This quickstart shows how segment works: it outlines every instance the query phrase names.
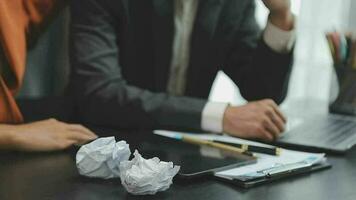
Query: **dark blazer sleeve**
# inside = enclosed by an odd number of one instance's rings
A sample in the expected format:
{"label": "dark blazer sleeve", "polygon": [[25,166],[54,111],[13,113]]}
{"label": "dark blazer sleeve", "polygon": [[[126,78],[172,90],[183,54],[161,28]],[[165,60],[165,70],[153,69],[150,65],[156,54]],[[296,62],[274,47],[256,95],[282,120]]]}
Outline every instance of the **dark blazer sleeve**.
{"label": "dark blazer sleeve", "polygon": [[80,112],[84,121],[94,124],[124,128],[133,128],[140,129],[164,127],[200,129],[201,119],[201,112],[207,100],[184,97],[177,97],[168,95],[164,93],[156,93],[128,84],[121,71],[119,52],[119,48],[117,44],[117,34],[116,27],[117,23],[116,13],[111,13],[110,9],[115,8],[115,11],[122,7],[118,1],[96,0],[73,0],[71,4],[71,12],[72,16],[71,29],[71,44],[70,53],[72,70],[71,77],[70,89],[77,99]]}
{"label": "dark blazer sleeve", "polygon": [[246,1],[244,11],[241,15],[236,14],[236,9],[242,6],[237,3],[238,1],[232,0],[228,6],[226,6],[224,11],[226,20],[223,20],[227,23],[225,26],[231,34],[227,38],[227,52],[224,52],[226,56],[223,70],[238,86],[243,97],[250,101],[253,100],[258,100],[266,98],[270,98],[274,100],[278,103],[281,103],[285,97],[287,92],[289,79],[292,67],[293,51],[285,54],[277,53],[267,46],[261,35],[261,31],[255,19],[255,5],[254,1]]}

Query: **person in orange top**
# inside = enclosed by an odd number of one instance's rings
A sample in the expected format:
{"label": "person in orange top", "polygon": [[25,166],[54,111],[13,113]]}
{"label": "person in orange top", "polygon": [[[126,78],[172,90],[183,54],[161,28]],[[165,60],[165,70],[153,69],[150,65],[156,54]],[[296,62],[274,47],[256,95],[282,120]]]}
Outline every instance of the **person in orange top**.
{"label": "person in orange top", "polygon": [[80,144],[95,139],[97,136],[87,128],[77,124],[67,124],[53,119],[27,124],[22,124],[23,118],[14,98],[22,83],[25,69],[26,54],[28,43],[32,38],[43,29],[48,22],[66,2],[65,0],[0,0],[0,44],[2,56],[0,56],[0,149],[4,149],[28,151],[51,151],[64,149],[75,144]]}

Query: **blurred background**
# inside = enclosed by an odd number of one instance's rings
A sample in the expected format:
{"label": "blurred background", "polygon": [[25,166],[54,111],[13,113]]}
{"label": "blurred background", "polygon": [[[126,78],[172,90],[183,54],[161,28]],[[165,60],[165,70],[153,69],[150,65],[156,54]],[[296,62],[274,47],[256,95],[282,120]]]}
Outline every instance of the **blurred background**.
{"label": "blurred background", "polygon": [[[283,104],[284,107],[290,107],[299,103],[320,104],[324,104],[323,109],[327,110],[328,101],[333,98],[337,92],[337,85],[332,65],[332,60],[324,33],[332,30],[347,31],[356,31],[356,12],[350,12],[356,9],[356,1],[352,0],[292,0],[292,12],[296,15],[297,19],[296,29],[297,33],[297,42],[295,48],[295,60],[287,97]],[[217,101],[230,102],[233,104],[242,104],[246,102],[239,94],[238,89],[224,73],[220,73],[217,77],[215,84],[210,95],[210,99]],[[257,9],[256,12],[256,18],[261,27],[265,27],[268,13],[261,0],[256,0]],[[307,102],[303,101],[307,98]]]}
{"label": "blurred background", "polygon": [[[334,79],[334,74],[332,66],[332,61],[324,35],[326,31],[337,30],[341,31],[356,30],[356,12],[349,12],[356,9],[356,0],[292,0],[292,11],[297,17],[297,41],[295,51],[295,63],[290,82],[289,90],[287,98],[283,104],[286,108],[290,107],[307,98],[309,104],[318,104],[322,103],[326,105],[330,98],[330,87],[338,89]],[[25,78],[25,83],[19,95],[20,98],[34,98],[57,95],[62,93],[68,81],[69,68],[68,61],[68,44],[67,40],[69,19],[68,10],[66,10],[50,27],[34,48],[30,50]],[[234,104],[242,104],[246,102],[241,96],[237,87],[222,71],[217,76],[210,95],[210,99],[214,101],[227,102]],[[256,14],[256,18],[261,27],[265,26],[268,14],[266,9],[263,5],[260,0],[256,0],[257,7]],[[327,109],[327,105],[322,108]]]}

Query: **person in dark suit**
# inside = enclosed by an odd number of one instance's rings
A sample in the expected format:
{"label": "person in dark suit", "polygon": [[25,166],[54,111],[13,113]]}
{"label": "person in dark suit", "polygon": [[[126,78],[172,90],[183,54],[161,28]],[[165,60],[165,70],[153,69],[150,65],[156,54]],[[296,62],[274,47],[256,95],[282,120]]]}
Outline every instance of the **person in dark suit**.
{"label": "person in dark suit", "polygon": [[[251,0],[72,0],[71,11],[72,16],[71,29],[71,64],[72,68],[70,88],[78,101],[79,109],[84,122],[116,127],[141,129],[158,128],[191,129],[218,132],[226,132],[234,136],[267,140],[273,140],[283,131],[286,120],[276,105],[282,102],[286,95],[291,68],[294,39],[294,16],[290,13],[290,0],[262,0],[270,12],[266,29],[262,33],[255,19],[255,2]],[[238,85],[243,96],[251,102],[243,106],[232,106],[207,100],[210,89],[218,70],[223,70]]]}

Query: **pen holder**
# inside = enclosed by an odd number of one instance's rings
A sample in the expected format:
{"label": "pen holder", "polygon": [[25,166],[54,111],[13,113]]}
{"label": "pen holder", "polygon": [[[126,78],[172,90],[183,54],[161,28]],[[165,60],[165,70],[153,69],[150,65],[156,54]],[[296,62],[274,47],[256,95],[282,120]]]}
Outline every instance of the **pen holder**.
{"label": "pen holder", "polygon": [[331,95],[335,94],[334,95],[335,97],[330,99],[336,99],[329,105],[329,110],[334,113],[349,114],[354,115],[352,114],[356,114],[356,69],[350,66],[340,64],[338,65],[334,65],[334,69],[336,76],[338,87],[333,87],[331,87]]}

